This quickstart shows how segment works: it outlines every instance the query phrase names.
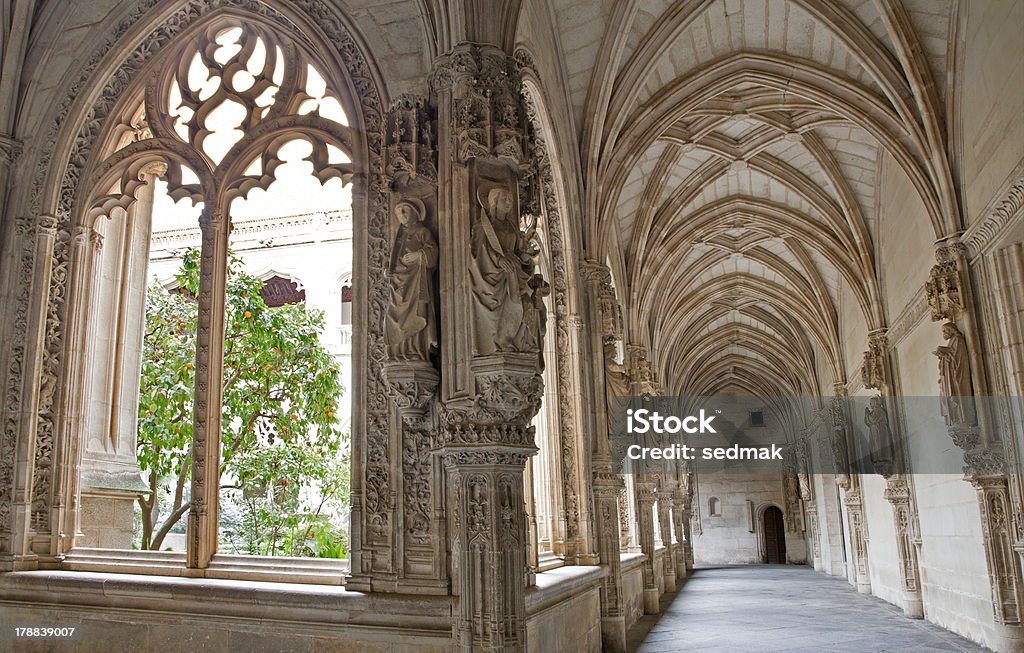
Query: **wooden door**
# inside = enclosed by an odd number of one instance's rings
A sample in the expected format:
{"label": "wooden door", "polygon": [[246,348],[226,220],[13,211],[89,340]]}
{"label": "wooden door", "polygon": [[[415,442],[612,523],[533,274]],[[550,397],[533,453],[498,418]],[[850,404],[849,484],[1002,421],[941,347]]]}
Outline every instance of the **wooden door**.
{"label": "wooden door", "polygon": [[786,556],[784,522],[781,510],[774,506],[770,506],[763,512],[763,528],[766,558],[766,562],[770,564],[786,564]]}

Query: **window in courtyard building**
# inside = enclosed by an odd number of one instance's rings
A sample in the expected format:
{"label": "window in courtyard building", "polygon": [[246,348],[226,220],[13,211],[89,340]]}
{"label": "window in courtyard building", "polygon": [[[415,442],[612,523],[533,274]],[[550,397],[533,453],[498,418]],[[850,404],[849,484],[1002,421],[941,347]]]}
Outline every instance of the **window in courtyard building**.
{"label": "window in courtyard building", "polygon": [[721,501],[716,497],[710,497],[708,503],[708,510],[709,516],[714,517],[718,517],[722,516],[721,509]]}
{"label": "window in courtyard building", "polygon": [[[141,88],[109,141],[114,159],[139,158],[131,173],[144,183],[133,204],[110,212],[97,230],[107,243],[97,263],[90,355],[94,376],[89,396],[90,437],[83,455],[83,547],[160,550],[192,555],[232,554],[340,558],[347,554],[351,344],[351,304],[339,304],[336,280],[352,274],[351,137],[340,91],[321,72],[326,70],[294,43],[260,27],[220,19],[180,48],[143,102]],[[112,186],[111,195],[128,190],[121,179]]]}

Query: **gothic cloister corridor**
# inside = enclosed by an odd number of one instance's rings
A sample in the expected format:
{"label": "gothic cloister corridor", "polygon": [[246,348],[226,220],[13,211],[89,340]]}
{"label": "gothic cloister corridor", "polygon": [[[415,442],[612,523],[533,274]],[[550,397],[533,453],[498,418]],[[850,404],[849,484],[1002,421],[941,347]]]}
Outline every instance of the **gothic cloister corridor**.
{"label": "gothic cloister corridor", "polygon": [[774,565],[737,565],[733,566],[698,566],[674,596],[664,595],[662,614],[642,618],[630,635],[629,648],[630,653],[673,653],[685,651],[710,651],[814,653],[832,652],[855,653],[880,652],[925,653],[931,651],[980,653],[986,649],[923,620],[910,619],[899,610],[877,598],[860,595],[841,579],[817,574],[804,566]]}

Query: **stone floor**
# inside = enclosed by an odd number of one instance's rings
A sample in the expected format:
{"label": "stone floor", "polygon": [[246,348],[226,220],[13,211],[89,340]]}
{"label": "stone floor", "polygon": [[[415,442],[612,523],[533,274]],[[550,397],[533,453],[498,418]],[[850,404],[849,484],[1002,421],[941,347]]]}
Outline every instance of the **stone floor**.
{"label": "stone floor", "polygon": [[698,567],[677,594],[662,597],[662,615],[645,617],[630,631],[629,651],[639,653],[665,653],[677,651],[738,651],[745,653],[764,651],[810,652],[839,651],[863,653],[886,651],[987,651],[980,646],[922,620],[909,619],[896,607],[875,597],[858,594],[844,579],[827,576],[805,566],[745,566]]}

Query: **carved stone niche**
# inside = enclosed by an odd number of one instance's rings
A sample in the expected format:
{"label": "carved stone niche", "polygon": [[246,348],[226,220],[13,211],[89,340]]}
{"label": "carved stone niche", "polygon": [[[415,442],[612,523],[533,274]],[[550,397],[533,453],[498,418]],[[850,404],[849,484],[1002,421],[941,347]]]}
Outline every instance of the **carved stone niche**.
{"label": "carved stone niche", "polygon": [[937,264],[932,267],[925,287],[932,321],[949,320],[954,320],[963,309],[963,301],[958,260],[966,255],[966,245],[956,240],[936,248],[935,253]]}
{"label": "carved stone niche", "polygon": [[435,120],[429,101],[425,98],[407,94],[399,96],[391,105],[386,116],[384,126],[384,176],[394,187],[406,187],[420,181],[433,185],[437,180]]}

